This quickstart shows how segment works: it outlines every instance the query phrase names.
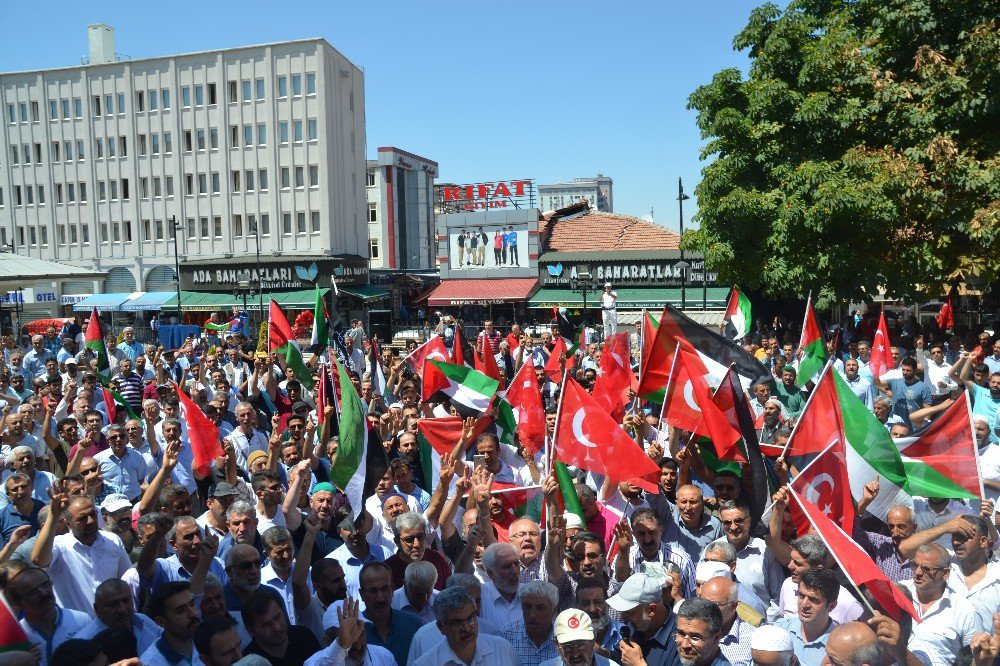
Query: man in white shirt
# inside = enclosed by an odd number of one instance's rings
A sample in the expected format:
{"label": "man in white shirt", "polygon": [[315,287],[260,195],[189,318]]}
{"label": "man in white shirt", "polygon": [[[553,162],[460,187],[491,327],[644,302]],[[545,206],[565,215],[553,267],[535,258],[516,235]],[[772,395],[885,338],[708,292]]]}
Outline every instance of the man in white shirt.
{"label": "man in white shirt", "polygon": [[931,390],[933,404],[938,404],[950,395],[951,391],[957,389],[959,385],[948,375],[953,366],[946,362],[943,343],[933,343],[929,349],[930,355],[925,354],[922,339],[918,338],[916,345],[916,359],[923,366],[925,381]]}
{"label": "man in white shirt", "polygon": [[970,645],[975,634],[986,631],[987,625],[974,607],[959,594],[952,592],[948,585],[951,570],[949,553],[940,545],[933,543],[920,546],[914,559],[914,579],[900,583],[913,594],[914,606],[920,619],[920,623],[914,623],[908,645],[911,652],[924,657],[923,661],[933,666],[951,666],[957,662],[962,646]]}
{"label": "man in white shirt", "polygon": [[959,519],[970,524],[975,529],[971,536],[965,533],[952,533],[952,543],[954,557],[948,582],[949,588],[974,606],[981,615],[986,626],[992,626],[992,613],[1000,608],[1000,562],[990,561],[989,526],[982,516],[961,516]]}
{"label": "man in white shirt", "polygon": [[404,574],[404,584],[393,593],[391,604],[391,608],[409,612],[419,617],[424,624],[435,621],[433,602],[438,593],[434,588],[437,582],[438,572],[432,563],[424,561],[415,561],[407,565]]}
{"label": "man in white shirt", "polygon": [[605,339],[615,334],[617,329],[617,313],[616,309],[617,293],[613,291],[611,283],[605,283],[600,299],[602,311],[602,320]]}
{"label": "man in white shirt", "polygon": [[736,577],[740,582],[751,587],[766,607],[780,595],[780,590],[784,577],[781,568],[772,551],[768,549],[762,538],[751,538],[749,517],[750,509],[739,501],[725,501],[720,507],[720,515],[725,537],[712,543],[726,541],[737,550]]}
{"label": "man in white shirt", "polygon": [[475,602],[467,590],[461,587],[451,587],[440,593],[435,602],[435,613],[437,625],[444,636],[442,641],[413,662],[412,666],[438,666],[451,663],[460,663],[472,666],[519,665],[520,661],[510,643],[501,638],[479,633],[478,616]]}
{"label": "man in white shirt", "polygon": [[485,549],[482,556],[482,562],[490,580],[481,587],[482,606],[481,617],[494,627],[500,628],[522,618],[521,602],[518,592],[520,585],[520,564],[517,552],[510,543],[493,543]]}
{"label": "man in white shirt", "polygon": [[90,623],[76,634],[75,638],[90,639],[108,628],[119,628],[127,630],[135,636],[137,641],[137,653],[142,654],[161,636],[162,630],[153,620],[141,613],[136,612],[131,590],[127,583],[119,579],[109,579],[100,584],[96,589],[93,609],[96,616]]}
{"label": "man in white shirt", "polygon": [[254,451],[268,452],[268,439],[264,433],[256,429],[257,421],[257,412],[251,404],[246,402],[239,402],[236,407],[235,411],[237,427],[228,437],[233,446],[236,457],[237,466],[243,469],[247,469],[247,458]]}
{"label": "man in white shirt", "polygon": [[[133,566],[119,537],[113,533],[99,530],[97,511],[92,498],[85,496],[69,497],[61,492],[52,497],[49,516],[37,539],[32,551],[32,561],[36,566],[48,568],[55,585],[55,590],[62,604],[67,608],[89,613],[92,609],[97,586],[105,580],[121,577]],[[62,519],[64,509],[68,512],[69,533],[56,536],[58,522]]]}
{"label": "man in white shirt", "polygon": [[[792,540],[789,567],[792,576],[784,580],[778,601],[778,617],[794,617],[798,614],[797,597],[799,578],[802,572],[812,568],[832,568],[833,563],[829,550],[817,534],[807,534]],[[830,613],[830,618],[840,625],[858,619],[865,611],[845,586],[841,586],[836,605]]]}

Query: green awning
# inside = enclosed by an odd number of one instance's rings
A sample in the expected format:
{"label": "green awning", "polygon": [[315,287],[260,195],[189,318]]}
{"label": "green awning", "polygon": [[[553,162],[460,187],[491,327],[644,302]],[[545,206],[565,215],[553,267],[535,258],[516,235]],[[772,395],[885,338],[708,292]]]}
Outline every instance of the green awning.
{"label": "green awning", "polygon": [[[645,308],[653,310],[661,309],[665,303],[680,308],[682,303],[682,288],[659,288],[655,287],[641,288],[622,287],[614,290],[618,296],[618,309],[640,309]],[[532,308],[573,307],[583,307],[583,293],[561,288],[543,288],[530,298],[528,306]],[[725,308],[729,293],[729,288],[709,287],[707,291],[707,308]],[[686,307],[690,308],[701,307],[703,300],[703,289],[699,286],[685,287]],[[599,307],[600,290],[587,291],[587,308]]]}
{"label": "green awning", "polygon": [[[181,291],[181,307],[185,310],[201,311],[230,310],[234,308],[243,308],[243,295],[234,296],[232,292],[228,293]],[[264,293],[265,308],[272,298],[281,308],[303,308],[312,309],[315,303],[315,289],[283,292]],[[177,298],[175,293],[160,309],[165,310],[176,310],[177,304]],[[257,307],[259,297],[255,295],[247,297],[247,308],[252,309]],[[320,290],[324,297],[329,291],[328,287]]]}
{"label": "green awning", "polygon": [[359,285],[361,286],[338,287],[340,292],[356,297],[366,302],[379,300],[390,296],[390,292],[380,287],[369,285]]}

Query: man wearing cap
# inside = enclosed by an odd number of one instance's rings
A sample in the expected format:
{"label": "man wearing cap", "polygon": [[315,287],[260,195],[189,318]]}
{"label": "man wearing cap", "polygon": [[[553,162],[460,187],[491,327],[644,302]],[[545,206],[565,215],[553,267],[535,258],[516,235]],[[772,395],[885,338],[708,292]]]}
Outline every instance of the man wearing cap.
{"label": "man wearing cap", "polygon": [[110,448],[104,450],[97,453],[94,458],[100,466],[105,485],[114,493],[124,494],[131,501],[136,501],[142,493],[141,485],[149,472],[144,458],[140,453],[129,447],[124,427],[117,425],[110,425],[106,435]]}
{"label": "man wearing cap", "polygon": [[738,585],[728,577],[719,576],[710,579],[700,587],[699,597],[715,604],[721,612],[722,620],[719,643],[721,653],[734,666],[752,666],[751,643],[756,627],[742,620],[737,611],[739,605],[738,594]]}
{"label": "man wearing cap", "polygon": [[595,634],[590,616],[586,613],[577,609],[567,609],[559,614],[555,620],[554,634],[559,656],[542,662],[541,666],[618,666],[617,663],[595,652]]}
{"label": "man wearing cap", "polygon": [[[637,659],[639,653],[647,666],[678,666],[680,662],[676,641],[677,619],[673,613],[670,604],[665,603],[660,581],[640,572],[629,577],[617,594],[608,599],[608,605],[621,613],[631,636],[622,640],[619,646],[623,663],[628,664],[643,663]],[[627,632],[623,629],[623,637]]]}
{"label": "man wearing cap", "polygon": [[103,529],[118,536],[127,552],[131,554],[138,541],[136,532],[132,529],[132,504],[126,496],[116,493],[107,495],[100,505],[100,509],[104,522]]}
{"label": "man wearing cap", "polygon": [[738,589],[739,604],[737,608],[737,612],[743,620],[755,626],[761,625],[765,620],[767,612],[767,608],[752,589],[735,578],[736,555],[733,547],[727,543],[720,543],[716,542],[707,547],[704,553],[705,560],[698,563],[695,568],[696,588],[696,594],[700,593],[701,586],[713,577],[721,576],[734,580]]}
{"label": "man wearing cap", "polygon": [[228,482],[220,481],[211,488],[206,511],[196,519],[198,525],[204,530],[205,534],[210,534],[220,539],[224,539],[229,532],[226,514],[229,507],[236,500],[237,494],[236,488]]}
{"label": "man wearing cap", "polygon": [[605,283],[603,289],[600,299],[602,311],[602,320],[605,339],[615,334],[617,329],[617,313],[616,309],[617,293],[613,291],[611,283]]}
{"label": "man wearing cap", "polygon": [[771,625],[765,625],[758,628],[753,634],[751,641],[751,653],[753,666],[794,666],[797,662],[791,636],[787,630]]}

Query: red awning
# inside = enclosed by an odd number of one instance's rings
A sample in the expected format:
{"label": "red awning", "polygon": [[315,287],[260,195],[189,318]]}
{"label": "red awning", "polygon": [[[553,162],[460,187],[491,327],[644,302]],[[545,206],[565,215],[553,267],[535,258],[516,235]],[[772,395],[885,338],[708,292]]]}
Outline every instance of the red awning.
{"label": "red awning", "polygon": [[515,278],[511,279],[468,279],[446,280],[436,287],[428,298],[428,305],[435,307],[461,306],[466,305],[487,305],[526,301],[537,287],[538,282],[537,278]]}

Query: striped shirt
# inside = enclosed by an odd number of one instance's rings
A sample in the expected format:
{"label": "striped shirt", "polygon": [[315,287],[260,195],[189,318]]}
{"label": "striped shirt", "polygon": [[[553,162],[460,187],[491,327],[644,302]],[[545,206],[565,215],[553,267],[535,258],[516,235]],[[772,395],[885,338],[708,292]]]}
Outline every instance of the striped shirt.
{"label": "striped shirt", "polygon": [[560,656],[552,632],[539,647],[527,634],[523,618],[506,625],[499,633],[499,637],[508,641],[514,649],[515,654],[519,657],[521,666],[538,666],[544,661]]}

